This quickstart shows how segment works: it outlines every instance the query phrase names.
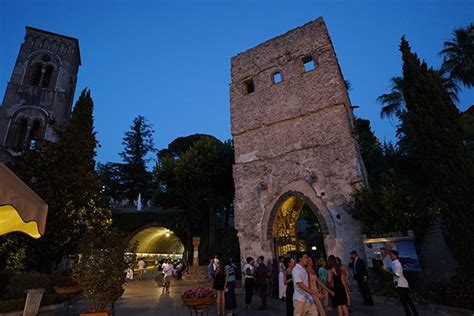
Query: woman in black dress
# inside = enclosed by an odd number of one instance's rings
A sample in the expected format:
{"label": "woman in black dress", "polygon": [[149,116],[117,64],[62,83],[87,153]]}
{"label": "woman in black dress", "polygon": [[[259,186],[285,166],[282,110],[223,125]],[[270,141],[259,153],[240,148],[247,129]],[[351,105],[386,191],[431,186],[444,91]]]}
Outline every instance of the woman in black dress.
{"label": "woman in black dress", "polygon": [[216,292],[217,297],[216,298],[217,316],[223,316],[224,314],[225,298],[225,294],[224,290],[226,286],[226,276],[223,265],[221,262],[219,262],[216,270],[214,273],[214,282],[213,289],[217,291]]}
{"label": "woman in black dress", "polygon": [[341,274],[340,268],[336,261],[336,257],[332,255],[328,257],[327,264],[328,273],[327,277],[327,281],[334,293],[334,295],[332,298],[332,303],[333,307],[337,309],[338,316],[348,316],[349,314],[347,306],[348,302],[347,298],[347,294],[345,282]]}
{"label": "woman in black dress", "polygon": [[286,269],[286,272],[284,276],[284,282],[286,285],[286,315],[289,316],[293,316],[294,314],[293,300],[294,286],[292,276],[292,271],[295,266],[296,262],[293,258],[285,258],[284,261],[284,265]]}

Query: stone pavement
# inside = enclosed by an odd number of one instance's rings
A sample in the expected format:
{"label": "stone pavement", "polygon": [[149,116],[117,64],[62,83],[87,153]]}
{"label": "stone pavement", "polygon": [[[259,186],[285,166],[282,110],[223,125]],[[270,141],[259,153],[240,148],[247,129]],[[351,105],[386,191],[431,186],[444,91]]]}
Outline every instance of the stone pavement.
{"label": "stone pavement", "polygon": [[[145,279],[141,281],[135,280],[126,283],[124,295],[115,303],[115,316],[187,316],[191,315],[186,306],[183,306],[181,295],[186,289],[197,286],[194,284],[186,284],[181,281],[173,281],[169,294],[162,293],[162,288],[157,286],[153,279],[155,273],[152,272],[145,275]],[[396,303],[384,301],[380,298],[374,297],[375,302],[375,306],[371,307],[363,306],[359,293],[352,293],[352,311],[351,316],[404,316],[403,310],[396,300]],[[264,316],[277,315],[285,316],[285,302],[277,300],[269,299],[268,302],[269,309],[265,311],[258,311],[260,300],[258,296],[254,295],[251,309],[245,311],[244,296],[244,290],[240,287],[236,289],[238,306],[237,315],[242,316]],[[436,306],[430,310],[429,306],[425,306],[417,305],[420,316],[452,316],[460,315],[474,316],[474,312],[457,310],[452,308],[440,306]],[[40,316],[76,316],[87,309],[86,303],[83,299],[72,301],[67,312],[65,309],[41,313]],[[216,315],[214,306],[207,315],[211,316]],[[334,311],[327,313],[327,316],[338,316]]]}
{"label": "stone pavement", "polygon": [[[125,293],[116,303],[116,316],[149,315],[169,315],[173,316],[190,315],[190,313],[182,303],[181,294],[187,289],[196,286],[191,284],[184,284],[179,281],[174,281],[170,290],[170,294],[164,294],[161,287],[157,287],[150,274],[146,279],[141,281],[135,280],[127,283]],[[265,311],[258,311],[260,300],[257,295],[254,296],[251,309],[245,311],[244,304],[244,293],[242,288],[237,288],[237,298],[238,306],[237,315],[243,315],[247,316],[256,315],[262,316],[273,315],[285,315],[285,302],[272,299],[268,300],[269,309]],[[359,297],[359,293],[353,293],[353,303],[351,316],[373,315],[392,316],[397,316],[404,315],[403,309],[398,305],[385,302],[376,303],[376,306],[370,307],[363,306]],[[438,312],[430,311],[419,305],[420,316],[453,315],[467,315],[465,314],[457,314],[452,311]],[[212,308],[208,315],[216,315],[215,308]],[[336,312],[328,312],[327,316],[336,316]]]}

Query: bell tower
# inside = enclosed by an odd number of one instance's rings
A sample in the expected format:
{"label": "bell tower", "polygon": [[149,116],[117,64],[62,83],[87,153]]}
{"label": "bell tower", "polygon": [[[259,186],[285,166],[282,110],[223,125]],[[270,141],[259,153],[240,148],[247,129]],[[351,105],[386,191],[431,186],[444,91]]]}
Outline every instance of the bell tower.
{"label": "bell tower", "polygon": [[27,26],[24,41],[21,46],[10,81],[9,80],[0,110],[0,161],[7,162],[27,148],[34,145],[37,140],[57,141],[53,126],[64,127],[68,120],[70,115],[77,79],[78,69],[81,63],[78,39],[46,31]]}

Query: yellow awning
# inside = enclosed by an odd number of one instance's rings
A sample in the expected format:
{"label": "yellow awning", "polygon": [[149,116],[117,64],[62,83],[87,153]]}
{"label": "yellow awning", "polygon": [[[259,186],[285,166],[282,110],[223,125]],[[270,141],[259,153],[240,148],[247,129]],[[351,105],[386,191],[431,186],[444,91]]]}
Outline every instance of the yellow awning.
{"label": "yellow awning", "polygon": [[7,167],[2,163],[0,163],[0,235],[16,231],[25,233],[34,238],[38,238],[42,236],[45,230],[48,207],[46,203],[33,191],[24,183]]}

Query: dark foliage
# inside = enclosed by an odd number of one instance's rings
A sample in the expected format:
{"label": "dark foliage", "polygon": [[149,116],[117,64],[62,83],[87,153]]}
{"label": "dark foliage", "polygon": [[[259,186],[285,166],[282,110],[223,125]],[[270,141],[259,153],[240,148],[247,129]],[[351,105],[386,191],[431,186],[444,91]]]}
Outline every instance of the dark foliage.
{"label": "dark foliage", "polygon": [[82,234],[88,230],[100,231],[109,225],[110,214],[105,196],[102,191],[102,184],[95,170],[95,151],[97,144],[93,127],[93,102],[89,91],[83,90],[75,106],[70,120],[64,131],[57,130],[59,143],[43,142],[21,155],[16,165],[16,173],[40,196],[46,201],[49,207],[47,225],[45,234],[40,240],[33,240],[17,234],[10,234],[3,238],[0,247],[2,251],[2,258],[24,258],[26,264],[21,268],[35,268],[48,273],[52,262],[59,262],[63,255],[74,253],[77,249],[77,242]]}
{"label": "dark foliage", "polygon": [[441,207],[441,213],[447,228],[447,239],[459,262],[467,273],[473,271],[468,267],[474,260],[474,250],[471,246],[474,242],[474,232],[472,223],[474,222],[474,164],[463,143],[464,132],[460,123],[460,114],[442,83],[440,76],[433,71],[412,52],[407,41],[402,37],[400,48],[403,61],[404,95],[407,111],[406,120],[413,129],[416,135],[416,154],[421,162],[421,172],[431,196]]}

